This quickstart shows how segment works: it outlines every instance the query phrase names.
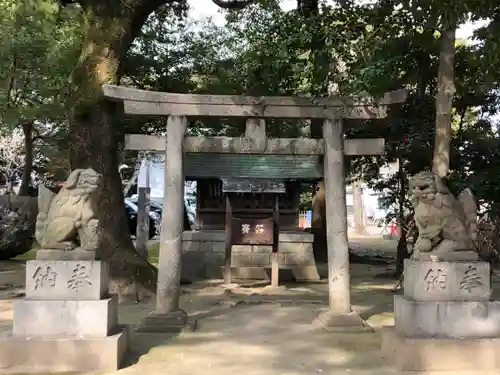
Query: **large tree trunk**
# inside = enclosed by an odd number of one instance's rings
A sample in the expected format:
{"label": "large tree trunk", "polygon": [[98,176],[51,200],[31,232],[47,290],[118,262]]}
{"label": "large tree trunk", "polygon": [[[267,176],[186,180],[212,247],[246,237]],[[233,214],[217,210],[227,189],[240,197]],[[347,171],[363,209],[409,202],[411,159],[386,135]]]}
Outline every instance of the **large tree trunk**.
{"label": "large tree trunk", "polygon": [[189,219],[189,217],[187,211],[186,205],[184,203],[183,222],[183,230],[188,231],[192,229],[191,226]]}
{"label": "large tree trunk", "polygon": [[24,149],[25,157],[22,176],[20,187],[18,194],[20,196],[30,196],[31,179],[31,175],[33,170],[33,133],[34,120],[27,120],[21,124],[24,136]]}
{"label": "large tree trunk", "polygon": [[354,214],[354,219],[355,233],[359,235],[366,235],[367,233],[365,227],[364,213],[363,192],[361,184],[361,181],[358,180],[353,182],[352,187],[353,204]]}
{"label": "large tree trunk", "polygon": [[107,83],[118,84],[117,72],[126,52],[154,7],[148,9],[139,1],[130,1],[124,4],[108,0],[97,0],[87,5],[83,4],[87,19],[88,28],[80,59],[72,75],[73,93],[70,104],[72,111],[70,118],[70,136],[71,148],[70,159],[72,168],[92,168],[103,175],[102,187],[99,191],[97,211],[102,229],[100,244],[100,256],[110,264],[111,290],[122,298],[141,297],[138,293],[146,291],[154,292],[156,285],[156,269],[138,255],[129,236],[124,234],[128,233],[121,179],[119,174],[118,145],[122,140],[118,136],[122,109],[116,104],[106,100],[102,93],[102,84]]}
{"label": "large tree trunk", "polygon": [[440,38],[441,46],[438,75],[438,85],[436,97],[436,115],[435,140],[432,171],[442,177],[446,176],[449,170],[450,164],[450,152],[452,133],[451,125],[452,119],[452,103],[455,92],[454,75],[455,39],[455,34],[457,26],[457,22],[454,16],[445,13],[443,17],[441,34]]}
{"label": "large tree trunk", "polygon": [[[324,39],[320,35],[314,34],[317,29],[316,25],[319,13],[319,0],[297,0],[297,9],[304,22],[308,29],[314,31],[310,37],[309,48],[311,51],[311,61],[313,72],[310,94],[314,96],[321,96],[328,95],[328,82],[327,82],[329,62],[328,57],[325,53]],[[324,182],[321,181],[313,197],[312,206],[312,225],[311,230],[314,235],[313,250],[316,262],[327,262],[326,221]],[[323,139],[323,119],[312,119],[310,122],[310,138]],[[318,166],[323,174],[323,160],[319,160]]]}
{"label": "large tree trunk", "polygon": [[406,182],[405,173],[400,159],[398,163],[399,167],[398,174],[399,182],[398,215],[397,222],[399,226],[400,230],[400,236],[398,241],[396,259],[396,277],[399,277],[403,273],[404,269],[404,260],[409,258],[407,243],[407,221],[405,217],[405,210],[404,203],[406,199]]}
{"label": "large tree trunk", "polygon": [[326,215],[325,192],[324,183],[322,180],[318,185],[312,200],[312,214],[311,231],[314,235],[313,250],[315,261],[325,263],[328,259],[327,251],[326,222]]}
{"label": "large tree trunk", "polygon": [[140,170],[143,158],[141,154],[140,152],[136,160],[136,162],[134,168],[133,174],[129,180],[127,182],[123,188],[123,194],[126,198],[128,196],[131,188],[137,182],[140,172]]}

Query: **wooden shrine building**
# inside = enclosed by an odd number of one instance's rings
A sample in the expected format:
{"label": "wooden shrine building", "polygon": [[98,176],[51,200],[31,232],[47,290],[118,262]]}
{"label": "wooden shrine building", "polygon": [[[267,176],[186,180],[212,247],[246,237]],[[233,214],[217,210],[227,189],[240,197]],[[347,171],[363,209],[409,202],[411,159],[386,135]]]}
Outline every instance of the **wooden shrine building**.
{"label": "wooden shrine building", "polygon": [[[196,221],[194,231],[183,231],[183,246],[184,260],[182,265],[183,277],[188,279],[211,278],[222,278],[226,235],[226,213],[227,209],[226,196],[230,196],[232,216],[241,219],[265,219],[273,216],[274,194],[258,192],[240,192],[224,193],[223,181],[267,182],[278,181],[283,184],[286,192],[279,194],[278,205],[279,216],[278,221],[279,232],[280,267],[287,270],[282,276],[293,277],[298,280],[318,280],[319,276],[314,258],[313,247],[314,236],[299,227],[299,208],[301,188],[305,185],[309,187],[322,178],[317,155],[266,155],[215,153],[192,153],[184,154],[184,172],[186,181],[196,181]],[[253,279],[266,279],[270,277],[271,257],[271,246],[234,245],[231,257],[233,267],[232,274],[234,278]],[[135,149],[134,135],[127,135],[126,149]]]}
{"label": "wooden shrine building", "polygon": [[[320,278],[314,256],[314,235],[301,229],[299,225],[299,204],[302,185],[312,185],[323,178],[322,166],[318,164],[320,152],[313,147],[310,154],[300,153],[265,154],[221,152],[199,152],[195,145],[191,145],[191,149],[184,154],[184,180],[197,181],[196,200],[196,223],[193,231],[184,231],[182,237],[183,254],[182,273],[184,278],[192,279],[207,278],[222,278],[223,273],[225,245],[226,203],[222,180],[279,181],[284,182],[286,193],[280,195],[278,202],[279,218],[279,260],[282,277],[292,278],[299,281],[316,281]],[[271,246],[235,245],[231,254],[232,276],[236,279],[269,279],[272,260]],[[273,195],[264,193],[230,193],[232,216],[239,218],[262,219],[273,216]],[[384,139],[353,139],[344,141],[344,154],[349,155],[375,155],[384,152]],[[158,136],[127,134],[125,149],[136,150],[163,151],[165,146],[164,137]],[[256,122],[251,119],[247,121],[246,137],[265,138],[265,122]],[[191,140],[202,137],[186,137]],[[311,139],[303,138],[306,142]]]}
{"label": "wooden shrine building", "polygon": [[[302,183],[312,184],[321,179],[322,175],[317,166],[317,156],[301,155],[256,155],[234,154],[206,154],[192,153],[185,156],[185,170],[187,180],[193,180],[197,182],[196,230],[224,230],[225,222],[225,199],[222,187],[222,179],[233,180],[237,179],[252,180],[279,180],[285,183],[286,193],[279,197],[279,225],[281,231],[297,231],[299,227],[299,203]],[[233,194],[231,202],[233,215],[241,218],[266,217],[271,216],[273,211],[273,199],[269,194],[257,193]]]}

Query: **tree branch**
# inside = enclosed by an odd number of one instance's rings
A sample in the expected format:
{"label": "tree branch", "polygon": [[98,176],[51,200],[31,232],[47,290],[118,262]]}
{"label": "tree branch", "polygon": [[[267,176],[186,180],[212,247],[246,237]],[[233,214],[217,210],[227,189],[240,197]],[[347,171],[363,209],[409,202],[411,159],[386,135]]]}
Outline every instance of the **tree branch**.
{"label": "tree branch", "polygon": [[219,7],[223,9],[242,9],[254,3],[256,3],[256,0],[212,0],[213,3]]}
{"label": "tree branch", "polygon": [[136,2],[138,10],[139,8],[143,12],[145,12],[149,15],[160,7],[168,4],[175,7],[175,1],[173,0],[139,0]]}
{"label": "tree branch", "polygon": [[17,54],[14,53],[13,58],[9,80],[7,91],[6,93],[7,105],[14,104],[15,100],[14,101],[15,96],[14,91],[15,93],[16,78],[16,74],[18,65],[18,61]]}
{"label": "tree branch", "polygon": [[59,0],[61,7],[70,6],[68,5],[78,4],[82,7],[86,6],[86,1],[82,0]]}

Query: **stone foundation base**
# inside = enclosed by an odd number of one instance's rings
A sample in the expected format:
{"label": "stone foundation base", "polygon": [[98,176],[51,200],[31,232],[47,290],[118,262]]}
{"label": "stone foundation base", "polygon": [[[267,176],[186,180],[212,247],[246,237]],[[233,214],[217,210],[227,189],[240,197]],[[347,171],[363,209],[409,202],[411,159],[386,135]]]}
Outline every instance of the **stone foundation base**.
{"label": "stone foundation base", "polygon": [[497,357],[500,350],[500,338],[458,339],[414,338],[404,336],[396,332],[395,327],[384,327],[381,331],[381,347],[383,357],[395,368],[402,371],[442,371],[465,370],[500,370],[500,362]]}
{"label": "stone foundation base", "polygon": [[500,301],[415,301],[402,296],[394,296],[394,314],[396,331],[408,337],[437,338],[500,338]]}
{"label": "stone foundation base", "polygon": [[479,256],[477,252],[473,251],[458,251],[454,252],[442,254],[426,253],[420,253],[412,255],[412,259],[416,260],[425,261],[432,261],[436,262],[441,261],[469,261],[476,262],[479,260]]}
{"label": "stone foundation base", "polygon": [[13,335],[17,337],[60,337],[64,336],[73,337],[107,337],[116,327],[118,322],[117,297],[100,300],[86,300],[82,301],[48,300],[49,301],[24,299],[14,300],[13,307],[14,318],[13,325]]}
{"label": "stone foundation base", "polygon": [[417,301],[488,301],[491,295],[490,278],[490,267],[489,263],[483,261],[479,262],[469,261],[422,261],[410,259],[405,259],[404,268],[404,296],[409,299]]}
{"label": "stone foundation base", "polygon": [[[280,264],[279,275],[279,281],[319,281],[320,277],[316,265],[308,266],[295,267],[281,266]],[[231,267],[232,280],[264,280],[271,281],[271,267],[259,267],[237,266]],[[218,273],[212,277],[216,278],[223,278],[224,272],[224,267],[218,267]]]}
{"label": "stone foundation base", "polygon": [[96,259],[96,255],[95,251],[88,251],[78,248],[73,250],[67,251],[51,249],[41,249],[37,251],[36,260],[56,261],[58,260],[65,261],[76,260],[80,260],[91,261]]}
{"label": "stone foundation base", "polygon": [[[201,230],[199,231],[184,231],[182,236],[183,248],[182,276],[191,280],[207,278],[222,278],[222,268],[225,263],[225,251],[226,233],[222,230]],[[319,276],[316,267],[313,250],[314,235],[301,231],[295,232],[280,232],[279,237],[279,251],[278,255],[280,268],[294,269],[294,280],[318,280]],[[231,263],[233,267],[238,268],[234,273],[237,278],[245,279],[264,280],[268,279],[267,274],[262,268],[271,268],[272,246],[244,245],[232,245]]]}
{"label": "stone foundation base", "polygon": [[129,337],[128,327],[122,326],[116,334],[102,338],[71,338],[67,337],[57,338],[34,338],[14,337],[10,331],[0,335],[0,371],[12,373],[37,373],[76,372],[117,371],[121,365],[127,350]]}
{"label": "stone foundation base", "polygon": [[346,314],[339,314],[329,310],[319,314],[317,318],[313,321],[313,325],[320,327],[328,332],[351,333],[358,333],[373,332],[373,330],[357,313],[353,312]]}
{"label": "stone foundation base", "polygon": [[188,316],[186,312],[182,310],[172,311],[174,312],[165,313],[161,313],[153,312],[151,313],[141,321],[136,331],[140,332],[159,333],[179,333],[185,329],[189,329],[189,323]]}

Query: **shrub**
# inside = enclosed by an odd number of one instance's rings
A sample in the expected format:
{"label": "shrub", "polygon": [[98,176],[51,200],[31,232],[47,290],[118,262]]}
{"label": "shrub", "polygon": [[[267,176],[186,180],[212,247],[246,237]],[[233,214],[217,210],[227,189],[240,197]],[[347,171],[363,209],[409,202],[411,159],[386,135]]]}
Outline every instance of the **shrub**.
{"label": "shrub", "polygon": [[21,197],[8,195],[0,196],[0,260],[5,260],[13,258],[30,250],[33,244],[35,231],[35,226],[37,211],[37,199],[32,197]]}

